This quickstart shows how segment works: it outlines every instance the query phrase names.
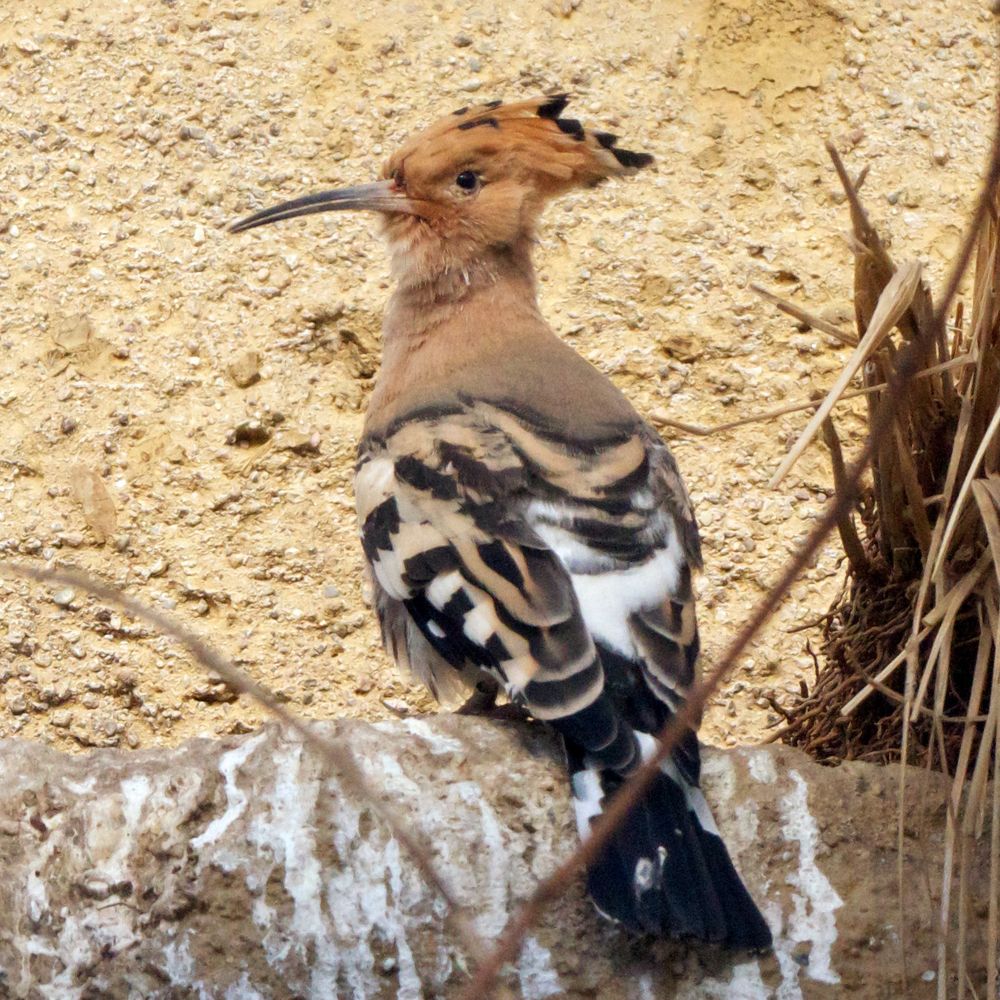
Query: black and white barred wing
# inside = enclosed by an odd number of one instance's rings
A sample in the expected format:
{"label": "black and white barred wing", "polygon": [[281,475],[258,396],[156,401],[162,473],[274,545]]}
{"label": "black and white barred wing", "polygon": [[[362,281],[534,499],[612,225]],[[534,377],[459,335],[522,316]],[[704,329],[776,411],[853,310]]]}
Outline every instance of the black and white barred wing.
{"label": "black and white barred wing", "polygon": [[589,458],[596,468],[578,468],[573,487],[555,498],[533,500],[525,512],[530,525],[567,567],[586,626],[596,644],[611,683],[628,691],[619,699],[619,708],[634,726],[648,732],[657,731],[682,702],[696,676],[699,647],[691,572],[701,566],[700,544],[692,509],[672,456],[652,431],[641,425],[621,443]]}
{"label": "black and white barred wing", "polygon": [[369,442],[359,464],[356,487],[364,548],[374,580],[384,637],[399,662],[411,667],[437,692],[447,687],[449,670],[470,679],[477,670],[486,670],[502,684],[511,700],[525,706],[536,718],[551,722],[588,752],[615,766],[629,768],[637,751],[630,731],[622,725],[604,689],[604,669],[575,594],[572,577],[560,557],[531,526],[525,512],[537,490],[558,498],[560,479],[572,479],[573,463],[527,432],[520,444],[509,435],[521,425],[507,416],[478,409],[407,423],[380,442]]}
{"label": "black and white barred wing", "polygon": [[[366,555],[376,584],[377,606],[387,647],[439,695],[449,693],[455,679],[473,680],[477,671],[486,670],[539,719],[589,726],[583,746],[597,746],[614,714],[647,733],[656,732],[683,699],[695,676],[698,646],[690,571],[700,563],[697,531],[686,494],[670,454],[654,434],[639,423],[602,438],[567,440],[505,409],[480,401],[460,410],[408,420],[383,438],[365,441],[356,486]],[[601,697],[609,680],[611,704]],[[589,716],[572,718],[599,702]]]}

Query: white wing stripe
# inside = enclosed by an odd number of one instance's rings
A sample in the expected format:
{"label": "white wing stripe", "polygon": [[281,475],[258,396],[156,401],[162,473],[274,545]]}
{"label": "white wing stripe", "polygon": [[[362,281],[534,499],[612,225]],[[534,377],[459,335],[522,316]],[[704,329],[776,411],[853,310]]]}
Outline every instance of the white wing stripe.
{"label": "white wing stripe", "polygon": [[633,614],[661,603],[676,590],[685,559],[675,534],[672,530],[665,546],[647,561],[635,567],[596,574],[572,574],[572,581],[587,628],[596,639],[621,654],[634,659],[640,657],[633,640],[628,618]]}

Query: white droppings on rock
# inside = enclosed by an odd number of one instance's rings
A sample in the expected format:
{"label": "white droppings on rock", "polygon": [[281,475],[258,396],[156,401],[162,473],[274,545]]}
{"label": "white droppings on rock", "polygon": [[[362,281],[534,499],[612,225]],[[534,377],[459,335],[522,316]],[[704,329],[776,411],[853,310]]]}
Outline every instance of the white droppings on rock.
{"label": "white droppings on rock", "polygon": [[195,963],[187,942],[186,936],[166,944],[162,950],[163,958],[163,972],[168,976],[171,985],[191,986],[196,972]]}
{"label": "white droppings on rock", "polygon": [[[397,996],[402,1000],[421,1000],[425,995],[412,950],[407,939],[403,916],[398,905],[386,908],[385,919],[383,923],[396,947],[397,953]],[[387,842],[385,850],[388,863],[388,877],[392,900],[402,900],[404,896],[403,871],[404,865],[400,856],[398,843],[394,838]]]}
{"label": "white droppings on rock", "polygon": [[712,803],[722,805],[730,802],[736,793],[737,785],[737,778],[734,764],[727,755],[710,751],[702,754],[702,762],[701,773],[702,783],[709,795]]}
{"label": "white droppings on rock", "polygon": [[406,934],[407,913],[419,906],[427,891],[420,879],[401,859],[397,842],[376,829],[365,835],[362,831],[362,816],[371,814],[367,808],[358,806],[331,782],[324,789],[334,820],[334,847],[342,863],[330,870],[325,889],[325,900],[336,943],[341,979],[350,987],[350,996],[365,997],[378,995],[379,972],[372,948],[373,940],[395,946],[397,967],[397,995],[403,1000],[419,1000],[423,995],[422,984]]}
{"label": "white droppings on rock", "polygon": [[801,970],[792,953],[793,943],[785,938],[784,929],[784,921],[781,904],[775,900],[768,900],[761,909],[774,935],[774,955],[777,960],[781,974],[781,982],[775,994],[775,1000],[804,1000],[799,980]]}
{"label": "white droppings on rock", "polygon": [[224,1000],[266,1000],[266,996],[255,989],[249,979],[248,973],[244,972],[240,980],[228,988],[223,995]]}
{"label": "white droppings on rock", "polygon": [[337,950],[324,915],[322,867],[316,852],[315,827],[315,812],[320,783],[311,775],[302,771],[302,743],[283,741],[274,756],[274,784],[265,794],[270,809],[256,812],[248,826],[247,841],[256,848],[260,856],[270,856],[283,871],[283,885],[292,902],[291,921],[273,928],[267,937],[283,940],[284,947],[268,947],[269,955],[283,958],[293,949],[309,966],[311,996],[334,996],[337,992],[337,976],[340,963]]}
{"label": "white droppings on rock", "polygon": [[405,729],[425,742],[433,754],[440,755],[462,752],[465,748],[461,742],[455,739],[434,731],[430,725],[423,719],[409,717],[402,720],[401,724]]}
{"label": "white droppings on rock", "polygon": [[[786,878],[797,891],[793,895],[794,910],[788,917],[784,938],[775,946],[781,960],[781,952],[789,951],[794,943],[811,942],[808,967],[808,977],[821,982],[838,985],[840,978],[832,966],[831,955],[837,936],[835,912],[844,903],[816,862],[819,833],[818,823],[809,809],[807,783],[798,771],[790,770],[789,776],[795,787],[779,801],[783,835],[787,840],[799,842],[799,865]],[[786,965],[782,962],[783,973]]]}
{"label": "white droppings on rock", "polygon": [[33,924],[38,924],[48,909],[48,895],[45,881],[42,872],[46,867],[58,843],[57,839],[53,837],[43,842],[40,848],[34,856],[33,863],[27,874],[25,898],[29,918]]}
{"label": "white droppings on rock", "polygon": [[738,854],[753,844],[758,835],[759,825],[756,806],[751,800],[734,805],[732,813],[733,819],[726,829],[724,837],[731,853]]}
{"label": "white droppings on rock", "polygon": [[122,805],[122,822],[115,851],[101,868],[102,874],[111,881],[127,879],[129,855],[135,850],[135,837],[138,832],[143,811],[153,790],[152,782],[147,775],[137,774],[121,781]]}
{"label": "white droppings on rock", "polygon": [[765,984],[758,960],[737,964],[732,970],[732,974],[728,981],[713,978],[705,979],[696,986],[688,986],[684,992],[677,995],[677,1000],[771,1000],[774,995],[769,987]]}
{"label": "white droppings on rock", "polygon": [[219,762],[219,770],[223,775],[227,800],[227,807],[224,813],[212,821],[199,836],[192,839],[191,846],[197,851],[210,844],[215,843],[244,812],[247,805],[247,796],[236,784],[236,770],[243,765],[265,737],[263,732],[230,751],[222,755]]}
{"label": "white droppings on rock", "polygon": [[382,786],[384,790],[395,795],[419,796],[420,792],[419,786],[405,774],[399,761],[388,754],[381,754],[378,758],[377,780],[383,782]]}
{"label": "white droppings on rock", "polygon": [[751,801],[741,801],[737,794],[738,778],[735,764],[729,756],[716,752],[703,753],[702,764],[702,777],[710,807],[714,813],[727,818],[720,827],[722,837],[733,855],[737,857],[753,844],[757,835],[758,823],[755,803]]}
{"label": "white droppings on rock", "polygon": [[488,888],[485,897],[479,901],[480,911],[475,918],[476,930],[488,940],[494,939],[500,935],[508,921],[510,909],[509,886],[509,861],[500,824],[495,812],[485,800],[480,786],[472,782],[462,782],[457,790],[463,802],[475,806],[478,810],[482,825],[481,851],[488,873],[485,883]]}
{"label": "white droppings on rock", "polygon": [[777,771],[772,755],[763,749],[744,752],[750,775],[756,781],[767,784],[773,783],[777,778]]}
{"label": "white droppings on rock", "polygon": [[544,1000],[548,997],[565,995],[556,970],[553,968],[550,951],[540,944],[534,936],[528,936],[524,942],[518,964],[518,973],[522,1000]]}
{"label": "white droppings on rock", "polygon": [[96,779],[92,774],[85,779],[77,781],[67,779],[63,784],[65,788],[76,796],[85,796],[91,793],[95,787]]}
{"label": "white droppings on rock", "polygon": [[[272,728],[234,744],[200,741],[174,751],[65,758],[44,748],[13,742],[0,745],[0,762],[13,779],[0,792],[0,829],[24,832],[25,858],[11,858],[9,920],[0,915],[0,962],[13,996],[36,992],[42,1000],[80,1000],[95,968],[119,983],[149,967],[167,987],[204,1000],[261,1000],[276,981],[302,996],[393,997],[453,996],[467,977],[460,949],[445,921],[445,908],[371,808],[355,799],[319,755]],[[855,874],[869,844],[894,832],[891,804],[898,782],[891,772],[858,763],[841,769],[822,769],[787,748],[705,753],[706,792],[736,859],[775,934],[775,957],[706,967],[673,943],[655,942],[633,955],[596,915],[579,886],[559,900],[514,966],[515,990],[529,1000],[577,994],[584,985],[598,996],[683,1000],[802,1000],[838,981],[832,966],[848,968],[847,945],[872,924],[873,907],[892,907],[893,874],[875,870],[860,884]],[[388,794],[406,824],[419,828],[462,907],[491,938],[572,846],[571,809],[557,747],[532,728],[502,727],[463,717],[389,723],[378,728],[345,720],[319,729],[353,750],[374,785]],[[98,905],[79,891],[80,884],[106,884],[119,864],[131,885],[156,888]],[[849,840],[818,869],[819,830],[841,835],[847,798],[854,804]],[[916,916],[908,931],[921,969],[934,960],[937,938]],[[940,783],[916,805],[930,829],[940,830],[948,790]],[[46,787],[59,807],[43,814],[47,833],[35,838],[38,797]],[[240,966],[216,958],[229,940],[246,949]],[[189,910],[192,894],[220,913],[221,925]],[[93,780],[91,793],[75,796],[67,789]],[[193,828],[190,819],[208,812],[219,818]],[[985,851],[973,858],[977,872],[989,871]],[[137,996],[153,989],[153,979],[136,982]],[[908,878],[918,878],[918,865],[904,857]],[[774,757],[774,769],[753,760],[762,753]],[[464,752],[436,752],[456,739]],[[981,876],[970,889],[983,899]]]}

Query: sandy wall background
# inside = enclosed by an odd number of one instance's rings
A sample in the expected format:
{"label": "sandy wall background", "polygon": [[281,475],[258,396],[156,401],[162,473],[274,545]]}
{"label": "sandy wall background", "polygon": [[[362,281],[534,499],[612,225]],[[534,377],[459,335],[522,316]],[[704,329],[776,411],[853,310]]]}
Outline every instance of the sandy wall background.
{"label": "sandy wall background", "polygon": [[[871,165],[864,194],[898,256],[920,255],[936,282],[953,247],[986,149],[995,19],[979,1],[676,0],[493,5],[255,0],[148,2],[35,0],[0,7],[0,554],[74,562],[190,623],[305,716],[382,718],[432,707],[386,660],[362,595],[351,486],[354,446],[378,357],[380,312],[388,290],[388,268],[371,219],[326,217],[231,238],[222,227],[247,210],[320,187],[371,180],[386,153],[413,129],[469,101],[573,90],[573,113],[657,155],[656,171],[565,200],[548,213],[538,250],[544,309],[557,329],[650,415],[709,426],[807,398],[841,366],[841,347],[824,335],[799,330],[748,291],[753,280],[849,328],[846,214],[822,141],[832,137],[854,170]],[[0,581],[0,736],[35,736],[62,748],[173,743],[188,735],[247,732],[261,714],[212,684],[168,641],[81,594]],[[777,493],[765,483],[805,417],[800,414],[703,439],[666,430],[696,502],[707,554],[700,615],[709,662],[724,646],[824,503],[831,480],[824,452],[812,450]],[[719,744],[757,740],[775,718],[764,696],[794,690],[813,670],[800,627],[825,611],[839,583],[835,547],[827,548],[711,708],[704,734]]]}

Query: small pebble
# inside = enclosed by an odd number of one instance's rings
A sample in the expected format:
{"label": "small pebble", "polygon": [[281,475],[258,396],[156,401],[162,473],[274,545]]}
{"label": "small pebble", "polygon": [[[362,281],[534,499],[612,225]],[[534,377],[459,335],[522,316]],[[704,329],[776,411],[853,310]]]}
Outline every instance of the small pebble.
{"label": "small pebble", "polygon": [[71,605],[75,595],[75,591],[71,587],[66,587],[55,592],[52,597],[52,600],[57,606],[65,608]]}
{"label": "small pebble", "polygon": [[273,436],[270,428],[264,426],[259,419],[249,419],[238,424],[226,438],[226,443],[230,445],[242,444],[257,445],[266,443]]}
{"label": "small pebble", "polygon": [[246,388],[260,381],[260,373],[261,357],[258,351],[251,350],[240,351],[228,366],[227,370],[234,383],[240,388]]}
{"label": "small pebble", "polygon": [[169,563],[163,558],[156,558],[145,570],[140,572],[148,578],[153,578],[161,576],[167,571]]}

